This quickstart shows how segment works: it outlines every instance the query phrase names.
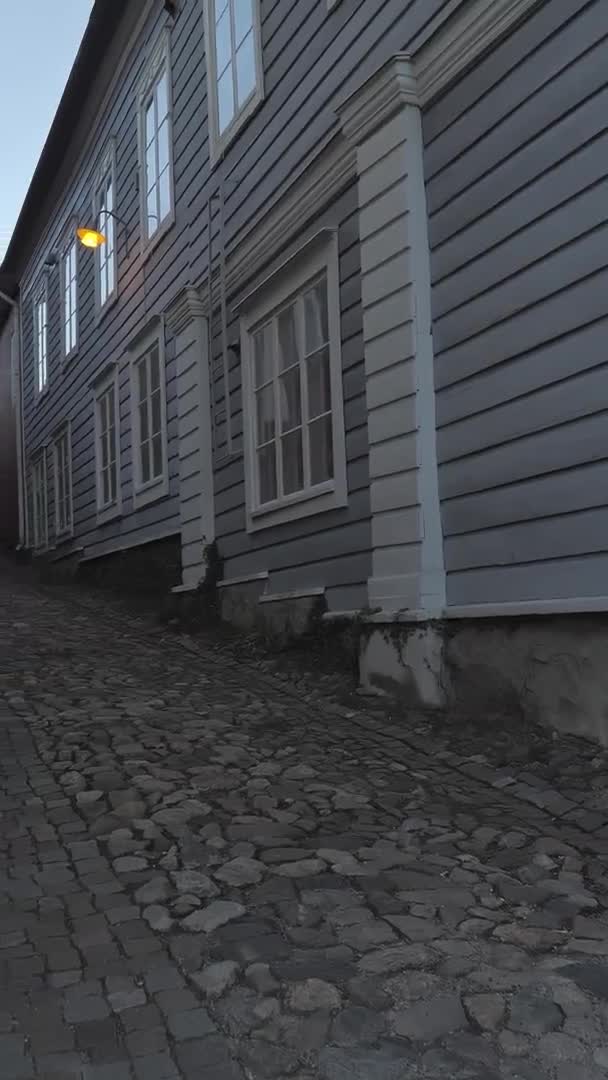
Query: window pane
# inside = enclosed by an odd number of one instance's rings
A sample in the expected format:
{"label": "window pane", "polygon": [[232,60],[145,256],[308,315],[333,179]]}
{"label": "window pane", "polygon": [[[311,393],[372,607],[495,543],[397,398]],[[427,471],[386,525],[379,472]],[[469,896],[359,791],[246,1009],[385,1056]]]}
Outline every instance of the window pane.
{"label": "window pane", "polygon": [[148,193],[147,200],[147,207],[148,211],[147,220],[147,233],[148,237],[152,237],[157,231],[159,224],[157,201],[157,188],[155,187]]}
{"label": "window pane", "polygon": [[281,376],[279,387],[281,416],[281,431],[284,432],[301,425],[301,397],[300,374],[299,367],[293,369]]}
{"label": "window pane", "polygon": [[101,460],[102,468],[107,468],[109,463],[108,448],[108,440],[107,433],[103,433],[101,436]]}
{"label": "window pane", "polygon": [[147,374],[147,363],[145,357],[137,366],[139,394],[139,400],[140,402],[144,401],[147,396],[148,391]]}
{"label": "window pane", "polygon": [[298,361],[299,355],[297,340],[296,317],[296,305],[292,306],[280,313],[278,320],[279,350],[279,365],[281,371],[287,368]]}
{"label": "window pane", "polygon": [[255,89],[256,84],[255,63],[255,52],[253,31],[251,31],[239,47],[236,56],[237,87],[239,108],[241,107]]}
{"label": "window pane", "polygon": [[273,443],[268,446],[258,451],[259,487],[259,500],[261,504],[274,500],[277,496],[275,444]]}
{"label": "window pane", "polygon": [[150,376],[150,387],[151,391],[157,390],[160,385],[160,373],[159,350],[156,344],[151,350],[149,354]]}
{"label": "window pane", "polygon": [[73,312],[71,319],[71,347],[74,348],[76,344],[76,311],[75,306]]}
{"label": "window pane", "polygon": [[118,478],[116,465],[114,463],[110,470],[110,493],[111,501],[115,501],[117,497],[117,482]]}
{"label": "window pane", "polygon": [[114,289],[114,261],[113,257],[108,259],[106,266],[106,277],[107,283],[106,290],[106,294],[112,293]]}
{"label": "window pane", "polygon": [[140,443],[142,443],[149,438],[148,413],[147,401],[139,405],[139,422],[140,426],[139,431]]}
{"label": "window pane", "polygon": [[152,396],[151,400],[152,424],[152,434],[155,434],[161,431],[161,399],[160,390],[157,390]]}
{"label": "window pane", "polygon": [[257,392],[256,396],[257,402],[257,444],[261,445],[275,438],[274,391],[273,385]]}
{"label": "window pane", "polygon": [[153,187],[156,181],[157,172],[156,171],[156,143],[154,140],[147,149],[146,154],[146,191],[150,191]]}
{"label": "window pane", "polygon": [[158,136],[158,146],[159,174],[169,165],[169,120],[165,119],[159,129]]}
{"label": "window pane", "polygon": [[[113,185],[111,179],[107,183],[105,199],[105,209],[109,211],[113,211]],[[108,219],[109,223],[113,229],[113,223],[112,218]]]}
{"label": "window pane", "polygon": [[165,219],[170,212],[171,208],[170,179],[170,171],[168,166],[159,178],[159,217],[161,222]]}
{"label": "window pane", "polygon": [[251,0],[234,0],[234,19],[235,25],[236,45],[238,46],[246,35],[253,27],[253,22],[252,5]]}
{"label": "window pane", "polygon": [[333,478],[334,473],[333,454],[332,419],[330,415],[310,423],[309,429],[311,484],[317,484]]}
{"label": "window pane", "polygon": [[253,339],[254,347],[254,380],[256,388],[271,380],[273,374],[272,355],[272,325],[268,324],[255,334]]}
{"label": "window pane", "polygon": [[150,446],[148,442],[141,444],[141,482],[146,484],[150,479]]}
{"label": "window pane", "polygon": [[304,298],[305,314],[305,348],[307,354],[313,352],[328,342],[327,289],[325,278],[305,294]]}
{"label": "window pane", "polygon": [[145,128],[146,146],[147,148],[154,139],[155,133],[155,122],[154,103],[152,100],[146,109],[145,120]]}
{"label": "window pane", "polygon": [[282,453],[283,481],[283,494],[287,495],[302,489],[304,485],[303,470],[302,437],[301,429],[282,437],[281,441]]}
{"label": "window pane", "polygon": [[230,61],[232,49],[231,44],[231,31],[229,10],[227,9],[219,19],[216,25],[216,58],[218,75],[222,74]]}
{"label": "window pane", "polygon": [[232,64],[229,64],[224,73],[218,80],[218,122],[220,135],[225,130],[230,123],[234,115],[235,108],[232,75]]}
{"label": "window pane", "polygon": [[162,438],[160,434],[155,436],[152,442],[152,475],[155,477],[161,476],[163,471],[162,456]]}
{"label": "window pane", "polygon": [[165,71],[160,78],[156,86],[157,122],[159,126],[168,114],[168,81],[167,74]]}
{"label": "window pane", "polygon": [[104,505],[110,501],[110,497],[109,475],[107,470],[104,470],[102,474],[102,501]]}

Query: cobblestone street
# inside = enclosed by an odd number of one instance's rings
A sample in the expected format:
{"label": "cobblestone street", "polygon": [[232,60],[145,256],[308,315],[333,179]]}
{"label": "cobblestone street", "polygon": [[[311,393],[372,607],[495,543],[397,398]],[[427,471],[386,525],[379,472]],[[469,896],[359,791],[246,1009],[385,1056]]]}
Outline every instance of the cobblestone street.
{"label": "cobblestone street", "polygon": [[492,722],[485,727],[486,747],[467,743],[463,728],[408,716],[354,695],[352,707],[236,660],[234,655],[170,633],[86,594],[35,587],[5,567],[0,575],[0,1077],[54,1080],[263,1080],[600,1080],[608,1074],[608,754],[579,740],[548,738],[536,762],[496,760]]}

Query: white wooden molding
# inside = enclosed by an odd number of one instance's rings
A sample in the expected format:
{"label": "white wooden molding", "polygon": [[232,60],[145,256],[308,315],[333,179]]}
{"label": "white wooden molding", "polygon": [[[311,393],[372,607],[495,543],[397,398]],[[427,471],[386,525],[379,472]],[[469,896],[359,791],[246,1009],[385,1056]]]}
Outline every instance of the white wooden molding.
{"label": "white wooden molding", "polygon": [[193,319],[205,316],[205,309],[197,290],[188,285],[177,294],[166,311],[165,318],[167,329],[172,336],[176,336],[184,330]]}
{"label": "white wooden molding", "polygon": [[420,103],[424,107],[440,94],[455,80],[459,73],[468,67],[536,8],[544,0],[473,0],[462,3],[453,16],[440,25],[436,34],[427,40],[413,58]]}
{"label": "white wooden molding", "polygon": [[336,108],[345,137],[354,145],[359,145],[378,128],[386,123],[393,114],[406,105],[419,105],[415,71],[410,56],[400,53],[393,57]]}

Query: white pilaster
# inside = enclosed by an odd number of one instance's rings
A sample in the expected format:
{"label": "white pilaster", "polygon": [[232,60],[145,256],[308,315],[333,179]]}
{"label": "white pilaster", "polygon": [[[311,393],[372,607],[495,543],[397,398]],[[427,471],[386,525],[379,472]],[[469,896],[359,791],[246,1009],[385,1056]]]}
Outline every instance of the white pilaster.
{"label": "white pilaster", "polygon": [[407,609],[431,616],[442,613],[445,602],[445,579],[437,471],[429,242],[423,163],[422,125],[414,71],[408,56],[398,54],[344,103],[338,110],[345,136],[356,145],[359,196],[364,344],[369,439],[373,558],[373,572],[368,584],[370,605],[388,611]]}
{"label": "white pilaster", "polygon": [[166,314],[167,329],[175,337],[178,420],[178,442],[180,490],[180,516],[182,547],[182,585],[194,588],[206,574],[205,547],[214,540],[213,480],[209,364],[207,322],[197,290],[187,286],[178,296]]}

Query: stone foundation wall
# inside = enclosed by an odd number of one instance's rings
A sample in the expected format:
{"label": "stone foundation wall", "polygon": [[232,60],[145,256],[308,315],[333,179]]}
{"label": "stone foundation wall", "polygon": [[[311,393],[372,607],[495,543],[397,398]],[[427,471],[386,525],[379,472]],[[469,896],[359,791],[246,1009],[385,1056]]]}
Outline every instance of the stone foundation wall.
{"label": "stone foundation wall", "polygon": [[96,559],[80,562],[76,580],[93,586],[111,589],[145,598],[166,597],[170,590],[181,582],[181,539],[178,535],[109,554]]}
{"label": "stone foundation wall", "polygon": [[397,696],[412,706],[493,715],[522,715],[526,720],[593,738],[608,746],[608,614],[590,615],[559,615],[521,618],[450,620],[408,625],[395,623],[368,626],[361,639],[360,658],[361,681],[364,686]]}

